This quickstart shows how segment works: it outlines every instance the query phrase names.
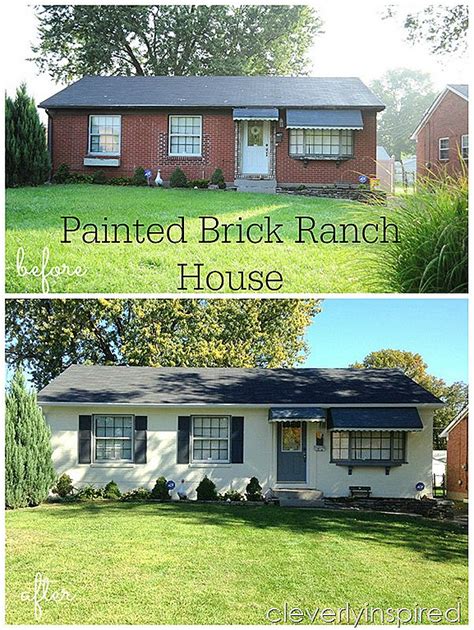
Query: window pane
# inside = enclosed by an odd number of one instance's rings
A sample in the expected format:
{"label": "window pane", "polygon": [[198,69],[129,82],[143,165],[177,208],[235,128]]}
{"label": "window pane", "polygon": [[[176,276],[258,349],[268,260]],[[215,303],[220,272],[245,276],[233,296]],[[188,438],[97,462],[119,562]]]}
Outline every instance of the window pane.
{"label": "window pane", "polygon": [[263,121],[254,121],[248,124],[247,143],[248,147],[255,146],[263,146]]}
{"label": "window pane", "polygon": [[281,429],[281,451],[300,451],[302,446],[302,428],[300,423],[284,423]]}

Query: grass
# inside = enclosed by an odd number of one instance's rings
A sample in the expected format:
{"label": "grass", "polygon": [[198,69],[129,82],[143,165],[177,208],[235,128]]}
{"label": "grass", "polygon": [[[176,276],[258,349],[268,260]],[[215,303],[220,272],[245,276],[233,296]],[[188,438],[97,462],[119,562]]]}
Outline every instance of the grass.
{"label": "grass", "polygon": [[[245,270],[259,269],[267,272],[276,269],[283,274],[283,292],[357,292],[391,290],[371,271],[387,245],[375,244],[295,244],[296,230],[295,216],[309,215],[314,218],[319,226],[327,222],[335,224],[354,222],[359,226],[368,222],[380,221],[380,215],[387,215],[387,209],[348,201],[281,195],[271,195],[215,191],[175,190],[85,185],[59,185],[34,188],[11,189],[7,191],[6,286],[8,292],[41,292],[41,280],[32,276],[20,277],[15,269],[18,247],[24,247],[26,268],[40,264],[42,249],[47,246],[50,251],[50,265],[84,266],[88,272],[82,277],[60,277],[51,279],[50,292],[138,293],[179,292],[179,263],[204,263],[206,271]],[[110,222],[131,224],[138,219],[146,225],[157,222],[168,225],[184,214],[188,231],[188,244],[83,244],[78,233],[71,235],[72,244],[61,244],[63,222],[61,217],[75,215],[84,223],[101,224],[106,216]],[[226,222],[233,222],[243,216],[245,226],[270,214],[273,221],[285,224],[280,233],[285,243],[275,244],[199,244],[199,218],[203,215],[213,215]]]}
{"label": "grass", "polygon": [[443,173],[426,180],[419,179],[415,192],[398,198],[398,206],[392,218],[398,224],[402,237],[399,243],[388,248],[381,269],[396,292],[409,293],[460,293],[468,291],[468,184],[467,177],[454,178]]}
{"label": "grass", "polygon": [[450,524],[413,517],[341,511],[301,510],[262,506],[251,507],[222,505],[97,503],[72,505],[45,505],[38,508],[13,511],[6,513],[7,548],[6,563],[7,622],[11,624],[34,624],[32,602],[22,601],[21,593],[32,591],[34,576],[40,570],[50,581],[52,589],[66,588],[74,597],[73,601],[43,603],[43,624],[264,624],[266,610],[287,604],[313,610],[317,607],[362,607],[367,604],[384,608],[421,606],[447,609],[461,601],[463,623],[467,624],[467,536]]}

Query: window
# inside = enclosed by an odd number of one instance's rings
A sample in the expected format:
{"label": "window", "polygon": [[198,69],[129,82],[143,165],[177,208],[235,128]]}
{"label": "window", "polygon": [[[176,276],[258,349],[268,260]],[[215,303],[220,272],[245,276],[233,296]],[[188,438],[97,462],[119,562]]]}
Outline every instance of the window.
{"label": "window", "polygon": [[95,461],[100,462],[127,461],[132,461],[132,446],[133,416],[105,415],[94,416],[95,450]]}
{"label": "window", "polygon": [[281,452],[301,452],[302,448],[302,429],[301,422],[285,422],[281,428]]}
{"label": "window", "polygon": [[331,461],[348,461],[353,462],[370,461],[405,462],[405,433],[398,431],[356,431],[344,432],[336,431],[332,433],[331,456]]}
{"label": "window", "polygon": [[174,156],[201,156],[202,124],[202,116],[170,116],[169,121],[169,155]]}
{"label": "window", "polygon": [[461,154],[463,159],[467,160],[468,158],[468,134],[466,134],[461,136]]}
{"label": "window", "polygon": [[299,156],[312,156],[331,157],[336,158],[341,157],[349,157],[353,155],[353,130],[332,130],[310,129],[290,129],[290,155]]}
{"label": "window", "polygon": [[96,154],[119,155],[120,151],[121,121],[121,116],[100,116],[92,115],[89,119],[89,153]]}
{"label": "window", "polygon": [[439,141],[439,160],[449,160],[449,138],[440,138]]}
{"label": "window", "polygon": [[228,416],[193,416],[192,421],[192,458],[193,462],[229,462],[229,428],[230,421]]}

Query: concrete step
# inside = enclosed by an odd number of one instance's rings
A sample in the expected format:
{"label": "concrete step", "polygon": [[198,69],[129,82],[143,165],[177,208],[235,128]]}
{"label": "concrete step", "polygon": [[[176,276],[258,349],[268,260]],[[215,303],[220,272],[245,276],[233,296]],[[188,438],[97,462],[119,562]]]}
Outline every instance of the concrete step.
{"label": "concrete step", "polygon": [[244,178],[235,180],[234,184],[238,192],[247,192],[268,193],[272,194],[276,192],[276,180],[262,179],[245,179]]}
{"label": "concrete step", "polygon": [[282,489],[274,490],[274,493],[280,501],[280,506],[291,507],[324,507],[324,503],[323,492],[312,489],[295,489],[291,488],[287,489]]}

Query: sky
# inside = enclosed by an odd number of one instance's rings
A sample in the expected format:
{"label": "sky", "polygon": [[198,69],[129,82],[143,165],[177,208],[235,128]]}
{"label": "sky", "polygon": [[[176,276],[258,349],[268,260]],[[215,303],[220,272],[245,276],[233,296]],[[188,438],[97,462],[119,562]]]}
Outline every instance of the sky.
{"label": "sky", "polygon": [[468,382],[468,339],[467,334],[468,308],[466,299],[409,298],[370,298],[366,299],[326,299],[322,305],[322,312],[316,316],[306,335],[310,353],[303,367],[345,367],[362,359],[372,351],[388,348],[418,352],[428,365],[428,372],[451,383],[460,380]]}
{"label": "sky", "polygon": [[[430,54],[423,42],[414,46],[404,41],[405,33],[399,19],[382,20],[381,16],[388,1],[380,0],[360,0],[356,2],[349,0],[308,0],[307,4],[315,5],[324,23],[324,34],[317,36],[310,52],[312,66],[310,74],[317,76],[358,76],[367,83],[379,77],[389,68],[406,67],[431,73],[435,87],[440,90],[447,83],[467,83],[467,60],[454,57],[442,59]],[[35,64],[27,59],[31,54],[31,44],[36,38],[36,21],[33,15],[33,9],[22,0],[9,4],[8,11],[3,13],[4,27],[2,42],[8,54],[8,63],[4,64],[4,87],[8,94],[13,94],[17,86],[24,80],[27,84],[37,103],[65,87],[55,83],[46,74],[38,76]],[[401,15],[414,11],[430,4],[430,0],[406,0],[395,3],[401,8]],[[451,4],[456,0],[445,0],[444,4]]]}

